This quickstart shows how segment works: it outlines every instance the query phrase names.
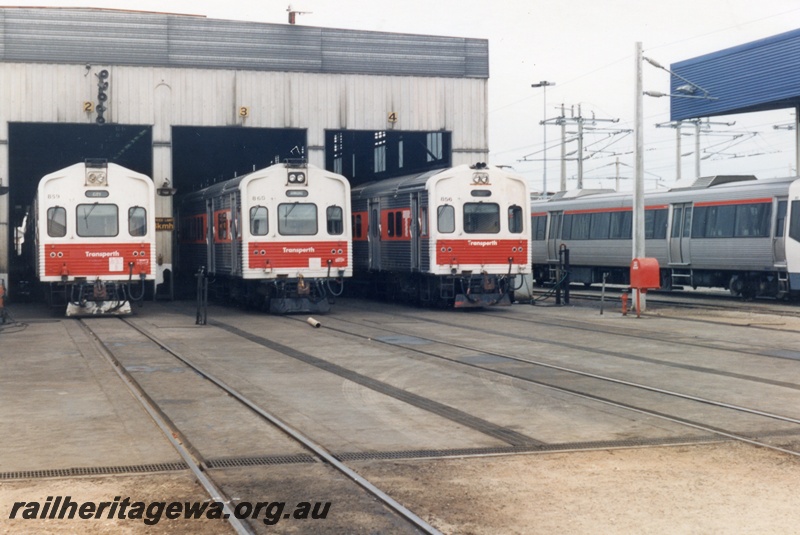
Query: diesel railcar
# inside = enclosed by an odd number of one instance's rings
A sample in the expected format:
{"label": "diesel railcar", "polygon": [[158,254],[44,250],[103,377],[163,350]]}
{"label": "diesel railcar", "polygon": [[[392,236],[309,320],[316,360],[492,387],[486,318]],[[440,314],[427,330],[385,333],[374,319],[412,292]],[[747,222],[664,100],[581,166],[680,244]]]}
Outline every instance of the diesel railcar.
{"label": "diesel railcar", "polygon": [[530,273],[529,220],[524,214],[529,202],[529,189],[525,179],[502,168],[477,164],[472,166],[466,165],[369,183],[353,188],[354,278],[372,295],[376,294],[426,305],[449,306],[460,308],[511,304],[515,276]]}
{"label": "diesel railcar", "polygon": [[[691,182],[680,182],[668,191],[648,192],[645,196],[645,256],[656,258],[659,263],[662,288],[691,287],[723,288],[735,295],[784,297],[800,293],[800,181],[796,177],[758,180],[753,176],[726,175],[701,178]],[[539,283],[553,283],[561,246],[570,249],[570,281],[588,285],[602,281],[604,272],[611,283],[629,284],[629,269],[632,253],[632,194],[564,192],[549,199],[531,202],[533,277]]]}
{"label": "diesel railcar", "polygon": [[181,202],[179,235],[181,264],[185,271],[205,271],[215,282],[215,288],[233,300],[279,313],[328,312],[330,296],[341,294],[344,278],[352,276],[352,236],[350,222],[350,189],[348,181],[342,176],[305,163],[281,163],[229,180],[186,195]]}
{"label": "diesel railcar", "polygon": [[155,279],[155,202],[153,181],[147,176],[103,160],[87,160],[46,175],[40,180],[31,211],[32,233],[35,251],[34,264],[38,281],[44,286],[46,300],[53,306],[66,305],[67,316],[98,315],[122,315],[131,313],[131,301],[141,300],[147,291],[152,291]]}

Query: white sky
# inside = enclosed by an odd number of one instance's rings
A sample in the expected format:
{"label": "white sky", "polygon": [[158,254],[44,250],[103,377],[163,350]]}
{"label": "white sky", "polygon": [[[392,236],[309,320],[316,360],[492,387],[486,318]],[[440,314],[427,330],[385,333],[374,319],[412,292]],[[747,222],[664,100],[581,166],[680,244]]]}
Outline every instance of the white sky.
{"label": "white sky", "polygon": [[[800,28],[800,3],[796,0],[563,0],[293,0],[294,10],[312,12],[297,17],[298,24],[323,27],[453,36],[489,39],[490,56],[489,108],[490,164],[510,165],[529,179],[534,190],[541,189],[542,167],[544,92],[529,86],[544,79],[557,84],[546,91],[548,118],[559,116],[561,104],[576,111],[579,104],[583,116],[619,120],[616,124],[598,122],[597,126],[632,130],[634,117],[635,43],[641,41],[646,55],[667,67],[675,62]],[[773,129],[773,125],[794,123],[793,109],[713,118],[714,122],[737,122],[733,127],[713,126],[714,133],[701,136],[701,175],[745,173],[764,178],[795,173],[794,131]],[[12,6],[95,7],[195,14],[216,18],[286,24],[288,0],[171,0],[17,1]],[[645,183],[649,190],[657,183],[668,185],[675,180],[675,130],[653,126],[669,121],[669,99],[644,97]],[[607,153],[585,152],[592,157],[584,162],[584,187],[614,187],[613,175],[618,152],[622,179],[632,176],[633,136],[616,135]],[[560,178],[560,127],[547,127],[549,189],[553,190]],[[647,64],[643,68],[645,90],[669,92],[669,75]],[[583,144],[593,150],[606,145],[601,135],[587,135]],[[695,173],[693,154],[682,158],[683,178]],[[567,163],[568,187],[575,187],[576,162]],[[682,153],[694,152],[694,136],[683,136]],[[737,145],[729,146],[735,135],[758,131],[736,138]],[[631,189],[630,180],[623,180],[621,189]],[[576,150],[575,142],[567,150]]]}

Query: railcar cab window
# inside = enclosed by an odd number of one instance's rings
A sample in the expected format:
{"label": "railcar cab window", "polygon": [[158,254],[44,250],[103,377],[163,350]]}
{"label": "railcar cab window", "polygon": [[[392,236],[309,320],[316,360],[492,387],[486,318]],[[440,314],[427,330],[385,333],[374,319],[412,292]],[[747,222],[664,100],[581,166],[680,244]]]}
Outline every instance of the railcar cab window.
{"label": "railcar cab window", "polygon": [[341,207],[337,206],[331,206],[326,209],[327,227],[327,231],[329,235],[340,235],[344,233],[343,218],[343,211]]}
{"label": "railcar cab window", "polygon": [[47,209],[47,232],[49,237],[64,237],[66,234],[66,209],[63,207],[52,207]]}
{"label": "railcar cab window", "polygon": [[514,205],[508,208],[508,216],[509,232],[514,233],[523,233],[523,212],[521,206]]}
{"label": "railcar cab window", "polygon": [[147,233],[147,223],[146,210],[144,207],[136,206],[128,209],[128,227],[130,236],[145,236]]}
{"label": "railcar cab window", "polygon": [[311,203],[284,203],[278,205],[278,232],[282,235],[313,235],[317,234],[317,208],[315,204]]}
{"label": "railcar cab window", "polygon": [[500,229],[500,214],[499,205],[495,203],[464,203],[464,231],[471,234],[488,233],[499,233]]}
{"label": "railcar cab window", "polygon": [[438,232],[443,233],[451,233],[455,232],[455,211],[453,205],[442,205],[438,207],[437,214],[437,224]]}
{"label": "railcar cab window", "polygon": [[81,237],[110,237],[118,235],[118,206],[111,204],[96,204],[79,204],[76,209],[77,217],[77,234]]}
{"label": "railcar cab window", "polygon": [[250,231],[251,235],[260,236],[265,236],[268,232],[268,211],[266,206],[255,206],[250,208]]}

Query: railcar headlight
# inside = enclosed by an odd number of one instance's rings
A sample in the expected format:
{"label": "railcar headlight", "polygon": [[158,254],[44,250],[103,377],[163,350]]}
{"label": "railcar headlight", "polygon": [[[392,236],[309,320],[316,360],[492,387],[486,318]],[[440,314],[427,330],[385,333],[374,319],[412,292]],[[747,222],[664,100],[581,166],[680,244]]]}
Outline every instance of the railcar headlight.
{"label": "railcar headlight", "polygon": [[304,172],[297,171],[293,171],[288,173],[288,183],[293,185],[306,184],[306,176]]}
{"label": "railcar headlight", "polygon": [[489,176],[488,172],[474,172],[472,179],[472,185],[487,185],[490,183]]}

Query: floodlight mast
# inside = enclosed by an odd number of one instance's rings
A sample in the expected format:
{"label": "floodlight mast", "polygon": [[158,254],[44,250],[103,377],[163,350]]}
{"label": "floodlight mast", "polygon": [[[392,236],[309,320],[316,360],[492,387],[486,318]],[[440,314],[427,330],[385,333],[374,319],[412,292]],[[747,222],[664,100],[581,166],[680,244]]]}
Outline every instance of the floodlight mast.
{"label": "floodlight mast", "polygon": [[540,124],[543,124],[543,173],[542,196],[546,200],[548,196],[547,183],[547,139],[546,134],[547,130],[546,95],[546,87],[556,85],[555,82],[541,81],[539,83],[530,85],[533,88],[543,88],[543,118]]}

